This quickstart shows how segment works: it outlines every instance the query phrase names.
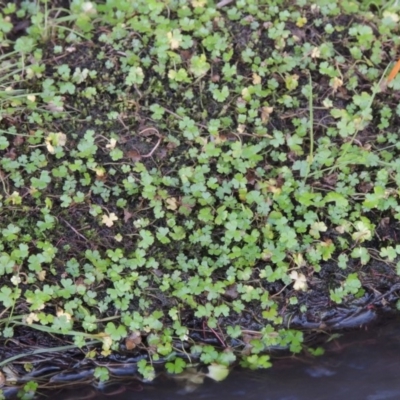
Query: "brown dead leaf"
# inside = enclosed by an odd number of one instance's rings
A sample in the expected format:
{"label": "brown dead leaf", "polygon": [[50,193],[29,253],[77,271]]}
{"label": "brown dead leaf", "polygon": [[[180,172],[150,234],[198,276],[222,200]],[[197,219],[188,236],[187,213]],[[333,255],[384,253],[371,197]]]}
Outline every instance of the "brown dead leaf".
{"label": "brown dead leaf", "polygon": [[168,150],[172,150],[176,148],[177,146],[177,144],[171,141],[169,142],[168,142],[166,146]]}
{"label": "brown dead leaf", "polygon": [[372,183],[364,181],[357,185],[357,188],[360,192],[365,193],[369,193],[371,190],[373,186]]}
{"label": "brown dead leaf", "polygon": [[17,158],[17,154],[15,150],[15,148],[12,148],[8,150],[6,154],[4,154],[4,157],[8,158],[12,160],[15,160]]}
{"label": "brown dead leaf", "polygon": [[163,159],[167,156],[168,152],[167,152],[166,148],[161,148],[157,150],[156,154],[158,159]]}
{"label": "brown dead leaf", "polygon": [[330,239],[325,239],[325,240],[320,242],[320,245],[323,247],[328,247],[332,245],[332,240]]}
{"label": "brown dead leaf", "polygon": [[127,350],[132,350],[138,346],[142,341],[141,335],[139,331],[133,331],[135,332],[131,332],[127,338],[125,340],[125,345]]}
{"label": "brown dead leaf", "polygon": [[256,175],[254,171],[255,170],[249,169],[246,172],[246,179],[249,185],[254,185],[256,179]]}
{"label": "brown dead leaf", "polygon": [[187,61],[191,59],[192,55],[192,53],[188,50],[182,50],[179,52],[182,59],[182,61],[186,62]]}
{"label": "brown dead leaf", "polygon": [[141,160],[142,158],[141,154],[135,149],[128,151],[126,154],[127,157],[132,159],[133,162],[137,162]]}
{"label": "brown dead leaf", "polygon": [[285,182],[285,179],[281,176],[283,175],[279,174],[276,180],[276,185],[278,188],[282,188]]}
{"label": "brown dead leaf", "polygon": [[343,99],[348,100],[352,97],[351,96],[345,86],[343,86],[339,88],[337,92],[336,97]]}
{"label": "brown dead leaf", "polygon": [[13,143],[13,145],[17,147],[23,144],[25,140],[23,136],[19,135],[18,135],[14,138]]}
{"label": "brown dead leaf", "polygon": [[231,299],[236,299],[238,296],[237,285],[235,284],[228,286],[225,292],[225,296]]}
{"label": "brown dead leaf", "polygon": [[227,141],[235,142],[239,140],[237,135],[236,135],[232,133],[227,133],[225,136]]}
{"label": "brown dead leaf", "polygon": [[223,143],[227,141],[227,138],[225,134],[221,134],[217,136],[214,139],[215,144],[218,144],[216,145]]}
{"label": "brown dead leaf", "polygon": [[390,223],[390,219],[389,217],[385,217],[384,219],[383,217],[379,223],[379,227],[385,229],[387,229],[389,227]]}
{"label": "brown dead leaf", "polygon": [[323,181],[327,184],[331,186],[335,186],[337,182],[338,176],[337,172],[332,174],[330,174],[323,177]]}
{"label": "brown dead leaf", "polygon": [[124,221],[126,224],[129,220],[129,219],[133,217],[133,214],[128,211],[128,209],[124,209]]}

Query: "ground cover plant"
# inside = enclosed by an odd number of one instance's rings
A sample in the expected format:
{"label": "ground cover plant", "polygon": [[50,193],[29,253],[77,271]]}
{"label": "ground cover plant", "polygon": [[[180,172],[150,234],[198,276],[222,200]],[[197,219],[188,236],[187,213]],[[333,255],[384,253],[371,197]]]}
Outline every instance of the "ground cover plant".
{"label": "ground cover plant", "polygon": [[[0,339],[0,385],[9,386],[38,368],[44,353],[58,352],[68,358],[73,350],[95,363],[94,380],[107,381],[111,375],[106,363],[118,354],[135,360],[142,379],[153,380],[158,362],[172,375],[194,364],[209,365],[208,376],[221,380],[233,364],[254,369],[270,367],[270,350],[320,352],[306,344],[303,328],[324,329],[357,326],[396,299],[400,272],[398,235],[400,166],[399,123],[399,76],[388,84],[385,78],[399,43],[398,8],[374,2],[362,4],[345,1],[292,2],[280,1],[147,1],[110,0],[102,1],[33,1],[4,3],[0,15]],[[21,398],[33,397],[38,385],[33,378],[18,392]]]}

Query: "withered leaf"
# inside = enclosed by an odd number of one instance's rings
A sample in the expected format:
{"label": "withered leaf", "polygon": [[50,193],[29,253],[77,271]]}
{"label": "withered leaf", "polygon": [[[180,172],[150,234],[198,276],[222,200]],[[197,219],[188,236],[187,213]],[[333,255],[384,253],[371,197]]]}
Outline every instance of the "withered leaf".
{"label": "withered leaf", "polygon": [[128,209],[124,209],[124,221],[125,223],[129,221],[130,218],[132,218],[133,214],[128,211]]}
{"label": "withered leaf", "polygon": [[127,350],[132,350],[138,346],[142,341],[142,339],[139,331],[133,331],[135,332],[131,332],[127,338],[125,340],[125,345]]}
{"label": "withered leaf", "polygon": [[135,149],[128,151],[126,154],[127,157],[132,159],[133,162],[137,162],[141,160],[142,158],[141,154]]}
{"label": "withered leaf", "polygon": [[256,175],[253,169],[248,169],[246,173],[246,179],[248,183],[252,185],[254,184],[256,179]]}
{"label": "withered leaf", "polygon": [[14,138],[13,143],[14,146],[19,146],[23,144],[25,140],[23,136],[19,135],[18,135]]}

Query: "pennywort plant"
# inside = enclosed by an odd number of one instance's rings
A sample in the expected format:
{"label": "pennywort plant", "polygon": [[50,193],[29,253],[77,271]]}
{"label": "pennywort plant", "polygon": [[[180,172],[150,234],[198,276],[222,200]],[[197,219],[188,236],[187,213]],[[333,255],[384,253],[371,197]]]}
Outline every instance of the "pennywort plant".
{"label": "pennywort plant", "polygon": [[[380,48],[392,48],[396,27],[392,12],[373,15],[356,5],[337,1],[314,4],[246,1],[231,5],[201,1],[172,2],[111,0],[103,4],[73,0],[69,9],[53,8],[46,0],[6,6],[0,13],[1,76],[0,81],[0,331],[3,339],[13,337],[17,325],[54,335],[72,336],[71,342],[94,358],[125,350],[139,357],[138,371],[147,381],[156,377],[155,361],[163,361],[169,374],[179,373],[197,361],[209,365],[209,375],[221,379],[235,362],[252,369],[270,367],[270,351],[283,348],[293,353],[302,351],[303,334],[283,324],[285,313],[303,313],[311,306],[309,293],[317,292],[331,304],[350,305],[372,288],[365,284],[376,262],[386,262],[390,282],[398,280],[397,222],[400,218],[397,125],[399,114],[396,97],[398,78],[384,88],[385,68],[393,54],[383,55]],[[110,375],[106,367],[97,366],[94,378],[103,383]],[[13,34],[14,21],[29,21],[29,26]]]}

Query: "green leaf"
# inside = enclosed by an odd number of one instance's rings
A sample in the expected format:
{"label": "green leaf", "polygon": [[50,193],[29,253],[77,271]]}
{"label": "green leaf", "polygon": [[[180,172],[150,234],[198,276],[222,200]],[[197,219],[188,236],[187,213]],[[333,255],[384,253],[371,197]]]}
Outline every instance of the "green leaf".
{"label": "green leaf", "polygon": [[128,75],[125,80],[125,83],[130,86],[135,85],[139,85],[143,83],[144,81],[144,73],[142,68],[141,67],[137,67],[131,66],[133,67],[130,67]]}
{"label": "green leaf", "polygon": [[0,300],[3,304],[5,308],[11,307],[14,303],[13,292],[13,290],[6,286],[3,286],[0,290]]}
{"label": "green leaf", "polygon": [[75,93],[75,85],[72,83],[70,82],[60,83],[60,93],[64,94],[66,93],[71,94],[71,95]]}
{"label": "green leaf", "polygon": [[117,328],[113,322],[109,322],[106,327],[105,332],[106,333],[110,336],[113,341],[117,341],[127,336],[127,331],[125,326],[120,324]]}
{"label": "green leaf", "polygon": [[10,144],[6,137],[4,136],[0,136],[0,150],[2,150],[6,149],[9,145]]}
{"label": "green leaf", "polygon": [[345,284],[344,286],[346,291],[353,294],[357,293],[358,291],[361,287],[362,286],[357,274],[358,273],[352,273],[351,275],[350,273],[346,279]]}
{"label": "green leaf", "polygon": [[155,372],[154,367],[150,364],[144,359],[141,359],[137,364],[138,370],[143,376],[145,380],[150,381],[154,380],[155,376]]}
{"label": "green leaf", "polygon": [[105,367],[96,367],[94,371],[94,377],[98,379],[99,379],[100,382],[105,382],[109,380],[109,370]]}
{"label": "green leaf", "polygon": [[31,177],[31,182],[32,186],[40,191],[41,190],[45,189],[50,182],[51,182],[51,178],[49,172],[47,171],[42,171],[39,179],[34,177],[32,179]]}
{"label": "green leaf", "polygon": [[154,242],[154,238],[152,233],[148,230],[141,229],[139,233],[142,239],[138,244],[138,246],[144,248],[142,249],[146,249],[150,247]]}
{"label": "green leaf", "polygon": [[210,68],[210,64],[208,63],[205,55],[203,53],[199,56],[196,55],[191,58],[190,64],[190,70],[196,77],[200,77],[206,74]]}
{"label": "green leaf", "polygon": [[229,336],[233,338],[237,338],[241,336],[242,332],[241,327],[237,325],[233,326],[228,326],[227,328],[227,332]]}
{"label": "green leaf", "polygon": [[325,196],[324,201],[324,203],[335,202],[336,206],[339,207],[347,208],[349,203],[348,201],[342,194],[334,192],[330,192]]}
{"label": "green leaf", "polygon": [[174,362],[170,362],[166,363],[166,368],[169,373],[174,374],[178,374],[184,371],[184,370],[186,366],[186,362],[181,358],[175,358]]}
{"label": "green leaf", "polygon": [[216,101],[220,102],[224,102],[228,97],[230,93],[228,88],[225,84],[225,86],[223,86],[221,90],[217,89],[214,89],[213,92],[213,97]]}
{"label": "green leaf", "polygon": [[342,288],[337,288],[333,290],[331,288],[330,293],[330,299],[334,302],[338,304],[342,303],[343,298],[345,297],[345,293]]}
{"label": "green leaf", "polygon": [[397,256],[397,252],[396,251],[392,246],[387,246],[389,247],[385,247],[381,248],[380,254],[378,254],[382,257],[387,257],[390,262],[394,261]]}
{"label": "green leaf", "polygon": [[178,71],[174,70],[170,70],[168,73],[168,77],[172,80],[176,81],[177,82],[184,82],[188,83],[191,81],[188,75],[186,70],[182,68],[181,67]]}
{"label": "green leaf", "polygon": [[351,254],[352,259],[353,258],[360,258],[361,262],[362,265],[366,265],[369,261],[370,260],[370,256],[368,250],[364,247],[355,247]]}
{"label": "green leaf", "polygon": [[27,54],[32,52],[32,51],[34,47],[34,40],[31,38],[27,36],[23,36],[23,37],[18,38],[15,43],[14,48],[16,51]]}
{"label": "green leaf", "polygon": [[241,364],[243,366],[255,370],[253,369],[267,368],[271,367],[270,358],[268,355],[264,355],[252,354],[254,355],[245,356],[242,361]]}
{"label": "green leaf", "polygon": [[64,333],[70,332],[73,326],[73,320],[67,315],[63,314],[59,316],[54,318],[53,323],[51,327],[53,329],[58,330]]}

